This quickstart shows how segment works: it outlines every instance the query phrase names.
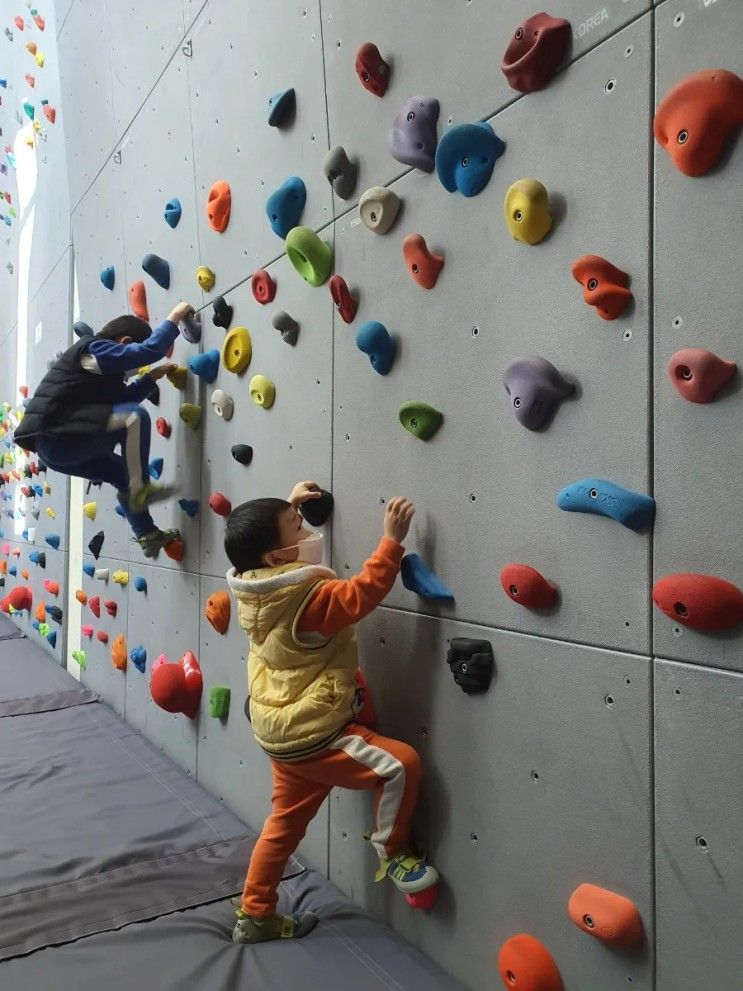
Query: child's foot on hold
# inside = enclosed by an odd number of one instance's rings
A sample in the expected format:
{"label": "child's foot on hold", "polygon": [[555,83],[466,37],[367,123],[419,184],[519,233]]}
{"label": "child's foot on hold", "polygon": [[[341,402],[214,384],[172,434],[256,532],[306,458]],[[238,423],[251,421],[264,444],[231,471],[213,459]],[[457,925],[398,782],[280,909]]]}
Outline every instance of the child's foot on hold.
{"label": "child's foot on hold", "polygon": [[136,538],[146,558],[157,558],[161,549],[165,548],[176,540],[181,540],[180,532],[176,529],[169,530],[157,530],[140,538]]}
{"label": "child's foot on hold", "polygon": [[408,852],[403,852],[387,860],[381,860],[375,880],[379,881],[388,876],[403,894],[415,894],[435,885],[439,880],[439,875],[437,871],[424,857]]}
{"label": "child's foot on hold", "polygon": [[264,918],[256,918],[238,910],[237,915],[237,920],[233,929],[232,938],[233,942],[238,943],[252,944],[276,939],[299,938],[305,936],[313,930],[317,924],[319,917],[309,912],[287,916],[275,915]]}
{"label": "child's foot on hold", "polygon": [[129,494],[128,499],[128,504],[131,511],[136,513],[141,512],[148,506],[167,500],[176,494],[180,489],[174,485],[161,485],[149,482],[133,494]]}

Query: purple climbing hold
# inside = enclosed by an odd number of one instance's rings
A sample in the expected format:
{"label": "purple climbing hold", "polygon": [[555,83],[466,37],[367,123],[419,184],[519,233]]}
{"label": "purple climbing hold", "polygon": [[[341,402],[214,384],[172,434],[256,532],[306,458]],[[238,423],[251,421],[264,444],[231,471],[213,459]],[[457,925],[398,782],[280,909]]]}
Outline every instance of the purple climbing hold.
{"label": "purple climbing hold", "polygon": [[549,425],[563,400],[575,393],[575,385],[564,378],[560,372],[546,359],[537,357],[515,361],[509,365],[504,374],[504,385],[510,397],[516,419],[527,429],[535,431]]}
{"label": "purple climbing hold", "polygon": [[440,107],[438,99],[420,96],[415,96],[407,100],[394,119],[388,138],[388,144],[393,157],[403,164],[412,166],[428,173],[434,170],[437,139],[436,129]]}
{"label": "purple climbing hold", "polygon": [[202,318],[200,312],[194,312],[186,316],[179,324],[179,330],[184,339],[189,343],[195,344],[200,342],[202,334]]}

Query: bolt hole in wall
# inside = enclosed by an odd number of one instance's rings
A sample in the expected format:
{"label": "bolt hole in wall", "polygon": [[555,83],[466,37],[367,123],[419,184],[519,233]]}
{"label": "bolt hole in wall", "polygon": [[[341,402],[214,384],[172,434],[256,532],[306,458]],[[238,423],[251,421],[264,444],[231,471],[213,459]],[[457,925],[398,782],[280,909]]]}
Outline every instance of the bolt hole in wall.
{"label": "bolt hole in wall", "polygon": [[709,849],[707,839],[702,835],[698,835],[696,838],[696,844],[699,850],[703,852],[708,852]]}

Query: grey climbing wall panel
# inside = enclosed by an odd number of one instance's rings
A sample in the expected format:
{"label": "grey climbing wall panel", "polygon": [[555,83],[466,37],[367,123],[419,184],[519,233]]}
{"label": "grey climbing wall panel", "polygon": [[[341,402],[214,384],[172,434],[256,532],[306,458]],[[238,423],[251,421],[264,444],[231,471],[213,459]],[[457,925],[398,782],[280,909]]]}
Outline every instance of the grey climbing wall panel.
{"label": "grey climbing wall panel", "polygon": [[[735,248],[743,221],[743,201],[740,177],[743,172],[743,142],[738,141],[725,157],[723,166],[696,180],[683,175],[674,168],[665,152],[656,146],[655,297],[655,487],[660,500],[655,535],[654,578],[676,572],[710,573],[743,587],[743,561],[740,550],[743,510],[738,493],[743,464],[740,436],[743,425],[740,386],[737,381],[709,406],[686,402],[672,388],[665,367],[673,352],[686,347],[703,347],[726,359],[743,364],[739,321],[743,303],[739,253]],[[682,77],[701,68],[720,66],[743,75],[743,4],[722,0],[710,5],[670,0],[657,10],[657,99]],[[655,651],[663,656],[739,670],[743,669],[743,650],[738,632],[713,636],[686,629],[655,611]],[[687,250],[691,231],[701,250]]]}

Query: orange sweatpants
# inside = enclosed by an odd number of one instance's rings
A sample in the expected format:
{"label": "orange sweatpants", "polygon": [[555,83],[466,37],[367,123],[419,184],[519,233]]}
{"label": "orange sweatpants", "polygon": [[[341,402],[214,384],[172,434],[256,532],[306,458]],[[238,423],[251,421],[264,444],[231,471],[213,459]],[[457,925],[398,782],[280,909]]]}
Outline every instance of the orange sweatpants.
{"label": "orange sweatpants", "polygon": [[287,862],[305,834],[307,827],[334,786],[357,790],[374,789],[376,828],[371,840],[380,858],[391,857],[407,848],[412,814],[417,800],[421,774],[419,757],[416,751],[405,743],[387,738],[357,724],[349,724],[339,739],[313,759],[297,762],[272,761],[273,788],[271,813],[253,850],[242,896],[242,910],[252,916],[263,917],[274,914],[278,898],[277,890]]}

